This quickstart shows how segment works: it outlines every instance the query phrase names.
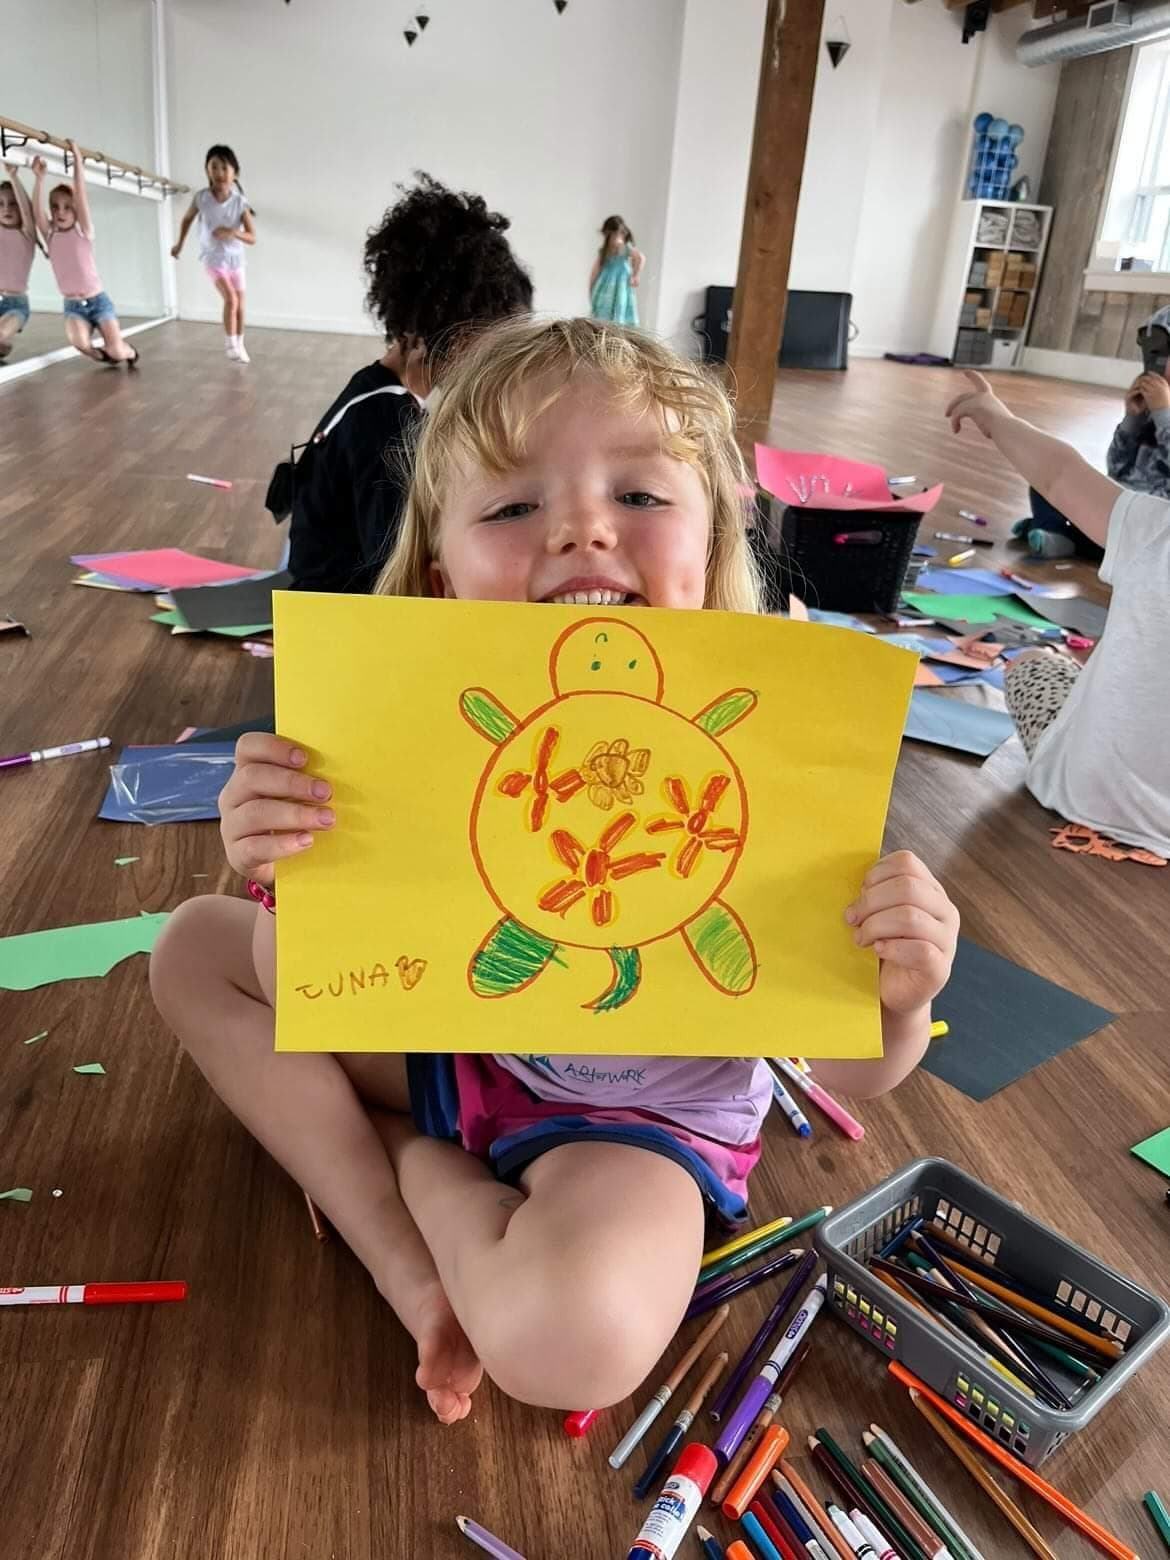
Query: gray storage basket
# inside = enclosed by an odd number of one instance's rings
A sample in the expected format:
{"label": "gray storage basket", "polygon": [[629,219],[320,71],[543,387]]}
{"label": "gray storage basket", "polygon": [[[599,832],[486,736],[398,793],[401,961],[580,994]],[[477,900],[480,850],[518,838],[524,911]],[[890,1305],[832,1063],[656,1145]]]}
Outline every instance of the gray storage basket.
{"label": "gray storage basket", "polygon": [[[814,1242],[828,1268],[829,1302],[837,1314],[885,1355],[898,1361],[1033,1468],[1092,1418],[1163,1341],[1170,1328],[1170,1306],[1128,1280],[948,1161],[935,1158],[914,1161],[817,1226]],[[994,1274],[997,1266],[1029,1287],[1053,1312],[1124,1343],[1127,1352],[1067,1410],[1055,1409],[1026,1396],[988,1365],[976,1342],[964,1343],[885,1285],[865,1264],[903,1225],[921,1214],[926,1236],[946,1234],[969,1250],[966,1265]]]}

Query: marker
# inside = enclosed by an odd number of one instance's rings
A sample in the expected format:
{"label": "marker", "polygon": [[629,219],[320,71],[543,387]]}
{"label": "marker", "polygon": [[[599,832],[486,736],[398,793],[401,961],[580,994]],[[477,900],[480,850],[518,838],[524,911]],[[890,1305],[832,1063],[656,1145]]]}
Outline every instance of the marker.
{"label": "marker", "polygon": [[905,476],[887,477],[887,485],[892,488],[898,486],[908,485],[916,482],[920,479],[915,475]]}
{"label": "marker", "polygon": [[154,1281],[138,1283],[104,1283],[73,1285],[25,1287],[0,1287],[0,1306],[75,1304],[93,1305],[180,1301],[186,1299],[188,1286],[185,1281]]}
{"label": "marker", "polygon": [[724,1303],[714,1315],[671,1372],[612,1452],[608,1460],[611,1468],[620,1469],[647,1432],[703,1350],[719,1330],[729,1314],[730,1306]]}
{"label": "marker", "polygon": [[1093,648],[1096,642],[1093,638],[1085,636],[1070,634],[1066,634],[1065,639],[1066,645],[1071,649],[1089,649]]}
{"label": "marker", "polygon": [[563,1427],[566,1434],[573,1438],[579,1438],[584,1436],[600,1414],[602,1410],[589,1410],[570,1413],[564,1420]]}
{"label": "marker", "polygon": [[110,746],[111,739],[107,737],[100,738],[27,752],[0,759],[0,769],[18,767],[42,761],[106,748]]}
{"label": "marker", "polygon": [[827,1277],[823,1274],[808,1295],[804,1305],[794,1318],[731,1417],[716,1443],[715,1452],[728,1460],[733,1456],[767,1397],[773,1390],[786,1363],[798,1347],[825,1302],[827,1291]]}
{"label": "marker", "polygon": [[750,1511],[745,1513],[741,1521],[741,1525],[764,1560],[785,1560],[770,1538],[757,1517]]}
{"label": "marker", "polygon": [[993,546],[995,541],[991,538],[978,537],[961,534],[935,531],[933,535],[935,539],[955,542],[960,544]]}
{"label": "marker", "polygon": [[[864,1519],[864,1514],[857,1509],[848,1514],[839,1506],[831,1503],[827,1509],[832,1522],[846,1542],[861,1560],[869,1560],[873,1557],[878,1557],[882,1560],[898,1560],[897,1554],[883,1543],[880,1549],[858,1518]],[[868,1522],[871,1532],[876,1532]]]}
{"label": "marker", "polygon": [[956,567],[966,562],[975,556],[974,548],[969,548],[952,556],[945,560],[946,565],[950,567]]}
{"label": "marker", "polygon": [[731,1490],[725,1498],[721,1508],[724,1516],[731,1520],[739,1520],[750,1506],[773,1468],[788,1447],[789,1433],[781,1426],[772,1423],[763,1433],[754,1452]]}
{"label": "marker", "polygon": [[774,1058],[775,1065],[851,1140],[860,1141],[864,1136],[864,1127],[818,1083],[792,1060],[785,1058]]}
{"label": "marker", "polygon": [[[801,1292],[815,1270],[817,1259],[816,1253],[810,1251],[804,1258],[762,1323],[753,1339],[709,1408],[709,1415],[713,1422],[718,1423],[767,1344],[775,1328],[779,1325],[793,1301]],[[771,1422],[770,1418],[760,1423],[768,1404],[766,1403],[757,1422],[761,1431]],[[773,1404],[773,1415],[779,1404]]]}
{"label": "marker", "polygon": [[1022,576],[1016,574],[1006,568],[1000,568],[999,573],[1000,575],[1021,588],[1028,590],[1034,589],[1037,583]]}
{"label": "marker", "polygon": [[212,486],[220,489],[229,490],[233,489],[233,484],[230,480],[217,479],[205,476],[188,473],[186,479],[194,482]]}
{"label": "marker", "polygon": [[979,526],[985,526],[989,525],[989,520],[971,511],[959,510],[959,518]]}
{"label": "marker", "polygon": [[773,1073],[772,1080],[773,1097],[783,1111],[794,1130],[804,1139],[812,1136],[812,1126],[790,1093]]}
{"label": "marker", "polygon": [[844,532],[835,534],[832,539],[834,544],[841,545],[851,544],[868,545],[877,545],[881,543],[884,534],[879,530],[870,530],[866,531]]}
{"label": "marker", "polygon": [[672,1560],[701,1505],[718,1465],[717,1460],[711,1449],[699,1443],[693,1443],[684,1449],[672,1474],[663,1487],[627,1556],[627,1560]]}
{"label": "marker", "polygon": [[465,1537],[495,1560],[524,1560],[523,1556],[471,1519],[460,1515],[455,1518],[456,1525]]}
{"label": "marker", "polygon": [[929,1035],[931,1040],[944,1037],[949,1033],[949,1024],[945,1021],[936,1021],[931,1023]]}

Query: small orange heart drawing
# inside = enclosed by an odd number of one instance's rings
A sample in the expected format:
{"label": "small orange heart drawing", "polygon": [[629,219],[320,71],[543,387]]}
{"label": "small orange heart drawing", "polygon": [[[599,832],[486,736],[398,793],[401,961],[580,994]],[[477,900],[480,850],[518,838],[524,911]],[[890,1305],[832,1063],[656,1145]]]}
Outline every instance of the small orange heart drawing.
{"label": "small orange heart drawing", "polygon": [[405,956],[400,956],[395,963],[404,990],[412,990],[419,982],[427,967],[427,961],[420,958],[410,960]]}

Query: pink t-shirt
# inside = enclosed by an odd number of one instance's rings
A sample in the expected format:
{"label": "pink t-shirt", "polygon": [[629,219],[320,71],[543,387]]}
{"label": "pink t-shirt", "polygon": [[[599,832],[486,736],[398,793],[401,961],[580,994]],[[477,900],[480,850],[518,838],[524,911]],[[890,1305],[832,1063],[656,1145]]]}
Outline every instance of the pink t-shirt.
{"label": "pink t-shirt", "polygon": [[18,296],[27,292],[28,279],[35,252],[34,240],[17,227],[0,227],[0,293]]}
{"label": "pink t-shirt", "polygon": [[65,230],[51,229],[48,238],[49,257],[59,289],[65,297],[92,298],[103,291],[102,283],[96,268],[92,239],[84,234],[76,223],[73,227]]}
{"label": "pink t-shirt", "polygon": [[565,1055],[496,1055],[492,1058],[544,1101],[561,1102],[581,1108],[625,1108],[648,1112],[723,1144],[740,1145],[751,1143],[758,1137],[772,1099],[771,1076],[764,1060],[756,1058],[636,1057]]}

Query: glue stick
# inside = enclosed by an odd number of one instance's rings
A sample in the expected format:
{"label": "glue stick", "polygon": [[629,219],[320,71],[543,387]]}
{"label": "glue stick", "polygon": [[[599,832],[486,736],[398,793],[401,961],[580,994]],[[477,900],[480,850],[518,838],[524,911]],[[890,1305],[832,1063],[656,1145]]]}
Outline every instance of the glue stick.
{"label": "glue stick", "polygon": [[697,1513],[718,1466],[715,1454],[706,1446],[696,1443],[684,1449],[627,1556],[627,1560],[672,1560]]}

